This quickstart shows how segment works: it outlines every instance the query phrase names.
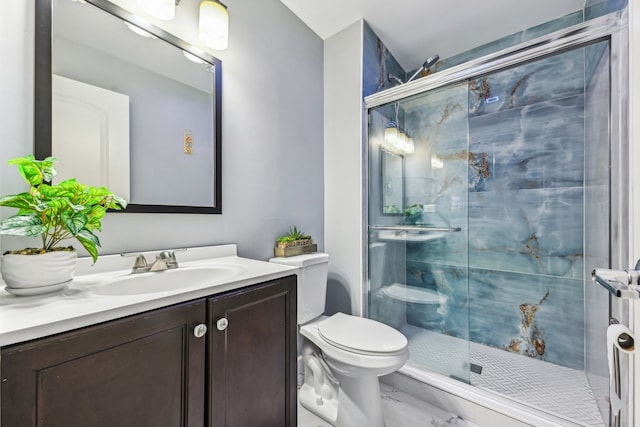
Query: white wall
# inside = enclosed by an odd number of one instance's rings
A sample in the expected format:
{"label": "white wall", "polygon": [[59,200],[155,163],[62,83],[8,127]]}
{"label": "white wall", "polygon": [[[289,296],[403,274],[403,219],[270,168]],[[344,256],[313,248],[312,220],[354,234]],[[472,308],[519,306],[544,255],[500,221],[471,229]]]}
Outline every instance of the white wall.
{"label": "white wall", "polygon": [[[34,6],[32,1],[3,2],[0,17],[0,55],[3,65],[0,69],[0,195],[15,191],[15,184],[21,179],[12,175],[5,165],[8,159],[25,154],[25,148],[32,144],[33,138],[33,105],[31,101],[33,97],[33,50],[29,47],[33,46],[33,14]],[[0,251],[4,245],[0,238]]]}
{"label": "white wall", "polygon": [[362,305],[363,264],[362,235],[363,202],[362,139],[363,134],[362,121],[363,110],[362,97],[362,84],[363,20],[353,24],[325,41],[324,55],[325,125],[324,155],[325,163],[325,247],[330,256],[327,304],[327,313],[341,311],[361,315]]}
{"label": "white wall", "polygon": [[[213,53],[222,60],[223,199],[222,204],[223,215],[147,214],[107,213],[100,236],[102,254],[178,247],[238,242],[240,255],[264,260],[271,256],[275,238],[294,224],[313,236],[323,250],[323,42],[278,0],[245,1],[229,0],[227,4],[230,16],[230,42],[227,51]],[[32,153],[33,103],[33,1],[2,2],[0,13],[0,40],[2,63],[0,74],[0,189],[3,195],[22,191],[26,188],[18,177],[15,168],[6,165],[7,159]],[[196,37],[198,0],[183,0],[178,8],[179,15],[172,24],[177,35],[193,43]],[[0,242],[3,250],[38,244],[38,240],[2,236]],[[0,213],[4,218],[16,211],[4,208]],[[132,0],[119,0],[121,4],[136,5]]]}

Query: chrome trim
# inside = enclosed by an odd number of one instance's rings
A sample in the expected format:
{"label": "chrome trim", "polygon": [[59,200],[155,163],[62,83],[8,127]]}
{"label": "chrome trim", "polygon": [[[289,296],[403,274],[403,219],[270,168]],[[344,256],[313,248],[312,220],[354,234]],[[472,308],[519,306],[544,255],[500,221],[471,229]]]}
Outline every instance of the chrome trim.
{"label": "chrome trim", "polygon": [[417,226],[394,226],[376,225],[369,226],[369,230],[381,230],[404,231],[432,232],[460,232],[462,228],[458,227],[453,228],[445,227],[439,227]]}
{"label": "chrome trim", "polygon": [[535,59],[545,55],[593,41],[601,38],[610,36],[615,30],[627,25],[626,16],[621,16],[620,12],[615,12],[523,43],[467,62],[402,85],[370,95],[365,98],[365,105],[367,109],[375,107],[472,77],[487,73]]}

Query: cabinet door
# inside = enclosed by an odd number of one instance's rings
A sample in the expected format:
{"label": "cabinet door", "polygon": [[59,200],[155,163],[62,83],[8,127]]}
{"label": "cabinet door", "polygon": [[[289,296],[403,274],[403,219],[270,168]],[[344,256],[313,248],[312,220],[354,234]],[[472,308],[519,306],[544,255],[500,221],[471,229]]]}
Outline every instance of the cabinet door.
{"label": "cabinet door", "polygon": [[209,398],[209,427],[274,427],[295,426],[297,410],[296,365],[297,350],[296,319],[296,276],[291,276],[212,298],[209,302],[210,323],[209,366],[210,371]]}
{"label": "cabinet door", "polygon": [[2,372],[2,425],[16,427],[146,427],[200,427],[204,425],[205,381],[205,337],[197,338],[193,332],[195,325],[206,322],[206,301],[202,299],[191,302],[152,311],[3,349],[1,354]]}

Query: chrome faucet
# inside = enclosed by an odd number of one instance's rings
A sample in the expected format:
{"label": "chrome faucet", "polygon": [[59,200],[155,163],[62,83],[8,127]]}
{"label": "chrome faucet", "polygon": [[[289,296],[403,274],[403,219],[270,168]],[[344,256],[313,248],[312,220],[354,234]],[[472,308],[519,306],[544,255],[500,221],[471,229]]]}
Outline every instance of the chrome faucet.
{"label": "chrome faucet", "polygon": [[[137,254],[130,274],[135,274],[147,272],[155,272],[178,268],[178,263],[174,251],[163,251],[158,254],[153,262],[149,265],[144,255],[142,254]],[[123,256],[133,256],[133,254],[120,254]]]}

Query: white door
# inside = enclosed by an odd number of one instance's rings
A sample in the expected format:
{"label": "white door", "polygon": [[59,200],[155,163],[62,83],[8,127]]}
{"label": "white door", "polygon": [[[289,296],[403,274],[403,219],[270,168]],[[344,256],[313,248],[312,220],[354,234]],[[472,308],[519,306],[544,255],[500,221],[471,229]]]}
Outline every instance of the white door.
{"label": "white door", "polygon": [[129,97],[125,95],[53,74],[52,131],[52,155],[60,161],[57,166],[58,174],[54,182],[59,182],[74,177],[81,183],[96,186],[105,186],[119,196],[129,200],[130,191],[129,180]]}

